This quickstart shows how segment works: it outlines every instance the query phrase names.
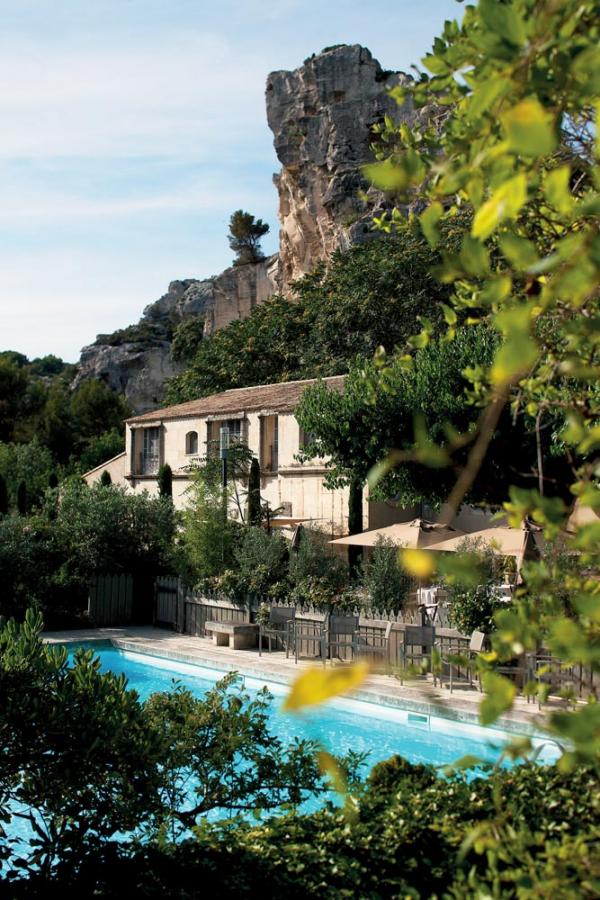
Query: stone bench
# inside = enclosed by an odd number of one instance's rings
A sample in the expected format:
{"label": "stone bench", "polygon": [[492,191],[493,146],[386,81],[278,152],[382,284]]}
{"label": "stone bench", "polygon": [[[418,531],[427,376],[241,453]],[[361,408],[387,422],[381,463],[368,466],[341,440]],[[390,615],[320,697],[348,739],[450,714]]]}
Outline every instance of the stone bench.
{"label": "stone bench", "polygon": [[212,634],[213,643],[217,646],[227,646],[231,649],[237,650],[246,649],[251,649],[256,646],[259,626],[257,624],[243,623],[234,623],[207,621],[205,624],[205,631]]}

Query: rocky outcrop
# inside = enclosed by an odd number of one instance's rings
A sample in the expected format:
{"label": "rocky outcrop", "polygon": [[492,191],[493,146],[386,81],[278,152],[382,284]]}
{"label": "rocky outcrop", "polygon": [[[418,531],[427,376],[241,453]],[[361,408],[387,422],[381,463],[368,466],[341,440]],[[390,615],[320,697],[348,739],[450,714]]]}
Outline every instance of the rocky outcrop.
{"label": "rocky outcrop", "polygon": [[257,263],[230,267],[212,281],[212,297],[206,308],[205,319],[205,333],[210,334],[234,320],[247,317],[253,308],[263,302],[278,291],[278,253]]}
{"label": "rocky outcrop", "polygon": [[319,261],[327,260],[335,249],[343,249],[368,237],[374,209],[384,201],[382,195],[369,190],[361,175],[360,166],[373,158],[370,146],[372,127],[387,115],[398,121],[412,121],[414,115],[410,106],[399,107],[389,95],[389,89],[410,82],[410,77],[402,73],[386,72],[365,47],[341,45],[309,58],[298,70],[273,72],[268,78],[266,92],[267,119],[274,136],[274,146],[283,170],[274,179],[279,195],[280,242],[278,279],[281,290],[286,292],[294,279],[312,270]]}
{"label": "rocky outcrop", "polygon": [[176,325],[192,317],[203,316],[205,334],[210,334],[232,321],[249,315],[252,309],[276,292],[289,293],[293,281],[330,257],[333,251],[363,241],[371,235],[370,224],[374,212],[385,202],[383,196],[368,188],[361,177],[360,166],[372,158],[370,129],[387,114],[396,120],[412,121],[414,115],[409,105],[400,109],[387,91],[410,80],[406,74],[384,71],[368,50],[358,45],[340,45],[313,56],[295,71],[279,71],[268,75],[266,93],[267,120],[274,136],[275,149],[282,168],[274,178],[279,195],[280,244],[279,253],[257,264],[230,267],[214,279],[173,281],[165,295],[146,308],[138,324],[109,335],[99,335],[94,343],[83,349],[75,386],[90,377],[99,378],[124,396],[137,414],[157,406],[162,401],[166,380],[183,369],[171,356],[171,342]]}
{"label": "rocky outcrop", "polygon": [[95,342],[82,350],[77,377],[71,386],[75,389],[85,379],[94,378],[101,380],[117,393],[123,395],[136,413],[154,408],[162,402],[166,381],[183,370],[182,365],[175,362],[171,355],[171,342],[175,328],[181,322],[192,317],[204,316],[213,295],[213,280],[189,279],[171,282],[166,294],[145,308],[141,319],[137,324],[108,335],[98,335]]}

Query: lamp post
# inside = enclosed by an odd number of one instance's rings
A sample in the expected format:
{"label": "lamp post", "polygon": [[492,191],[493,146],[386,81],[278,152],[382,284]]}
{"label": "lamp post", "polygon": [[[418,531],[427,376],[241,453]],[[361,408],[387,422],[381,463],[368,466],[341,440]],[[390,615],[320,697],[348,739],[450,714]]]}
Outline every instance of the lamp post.
{"label": "lamp post", "polygon": [[228,427],[220,427],[219,453],[221,461],[222,497],[223,513],[223,531],[222,554],[223,560],[225,560],[225,530],[227,523],[228,504],[227,497],[228,473],[228,460],[230,435]]}

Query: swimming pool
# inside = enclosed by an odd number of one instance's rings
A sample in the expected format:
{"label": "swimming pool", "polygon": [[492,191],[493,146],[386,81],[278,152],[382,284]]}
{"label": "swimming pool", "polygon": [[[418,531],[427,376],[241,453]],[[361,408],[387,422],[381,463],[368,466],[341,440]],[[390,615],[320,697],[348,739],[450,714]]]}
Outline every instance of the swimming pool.
{"label": "swimming pool", "polygon": [[[286,742],[296,737],[317,740],[331,753],[342,754],[350,750],[368,754],[367,767],[398,754],[415,763],[427,763],[441,767],[469,754],[492,764],[497,761],[509,736],[503,731],[361,701],[339,698],[299,714],[286,714],[281,711],[281,701],[288,691],[287,686],[269,682],[261,678],[245,676],[245,687],[252,696],[266,685],[273,697],[269,722],[274,733]],[[144,700],[154,692],[169,690],[178,680],[200,698],[226,673],[205,667],[118,649],[106,645],[94,649],[100,659],[102,668],[126,676],[129,684]],[[534,737],[533,744],[540,747],[538,759],[544,762],[553,762],[558,754],[556,746]]]}

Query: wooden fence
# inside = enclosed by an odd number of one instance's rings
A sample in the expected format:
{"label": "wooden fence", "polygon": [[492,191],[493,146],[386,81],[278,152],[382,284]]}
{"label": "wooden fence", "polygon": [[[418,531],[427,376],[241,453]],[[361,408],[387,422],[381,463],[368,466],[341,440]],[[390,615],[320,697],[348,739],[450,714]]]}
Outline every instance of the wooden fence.
{"label": "wooden fence", "polygon": [[105,627],[131,624],[133,615],[133,576],[125,574],[118,575],[99,575],[94,577],[89,585],[88,606],[88,616],[97,627]]}
{"label": "wooden fence", "polygon": [[[233,602],[225,596],[211,592],[195,593],[185,590],[177,579],[157,579],[155,598],[155,623],[186,634],[204,637],[206,621],[241,623],[255,622],[262,600],[257,597],[250,596],[239,602]],[[400,665],[406,625],[430,624],[420,609],[413,607],[396,613],[374,609],[346,610],[345,613],[359,615],[359,631],[361,638],[369,644],[379,646],[388,623],[392,621],[386,662],[393,667]],[[457,652],[467,649],[471,636],[462,634],[450,625],[447,610],[438,609],[434,622],[436,642],[442,651],[453,650]],[[578,697],[600,694],[600,676],[581,666],[572,666],[562,672],[563,684],[570,684]],[[324,611],[311,607],[296,608],[296,619],[302,622],[303,630],[316,635],[321,631],[325,616]],[[307,639],[298,648],[302,657],[319,656],[316,642]],[[268,605],[287,606],[285,601],[275,603],[265,601]]]}

